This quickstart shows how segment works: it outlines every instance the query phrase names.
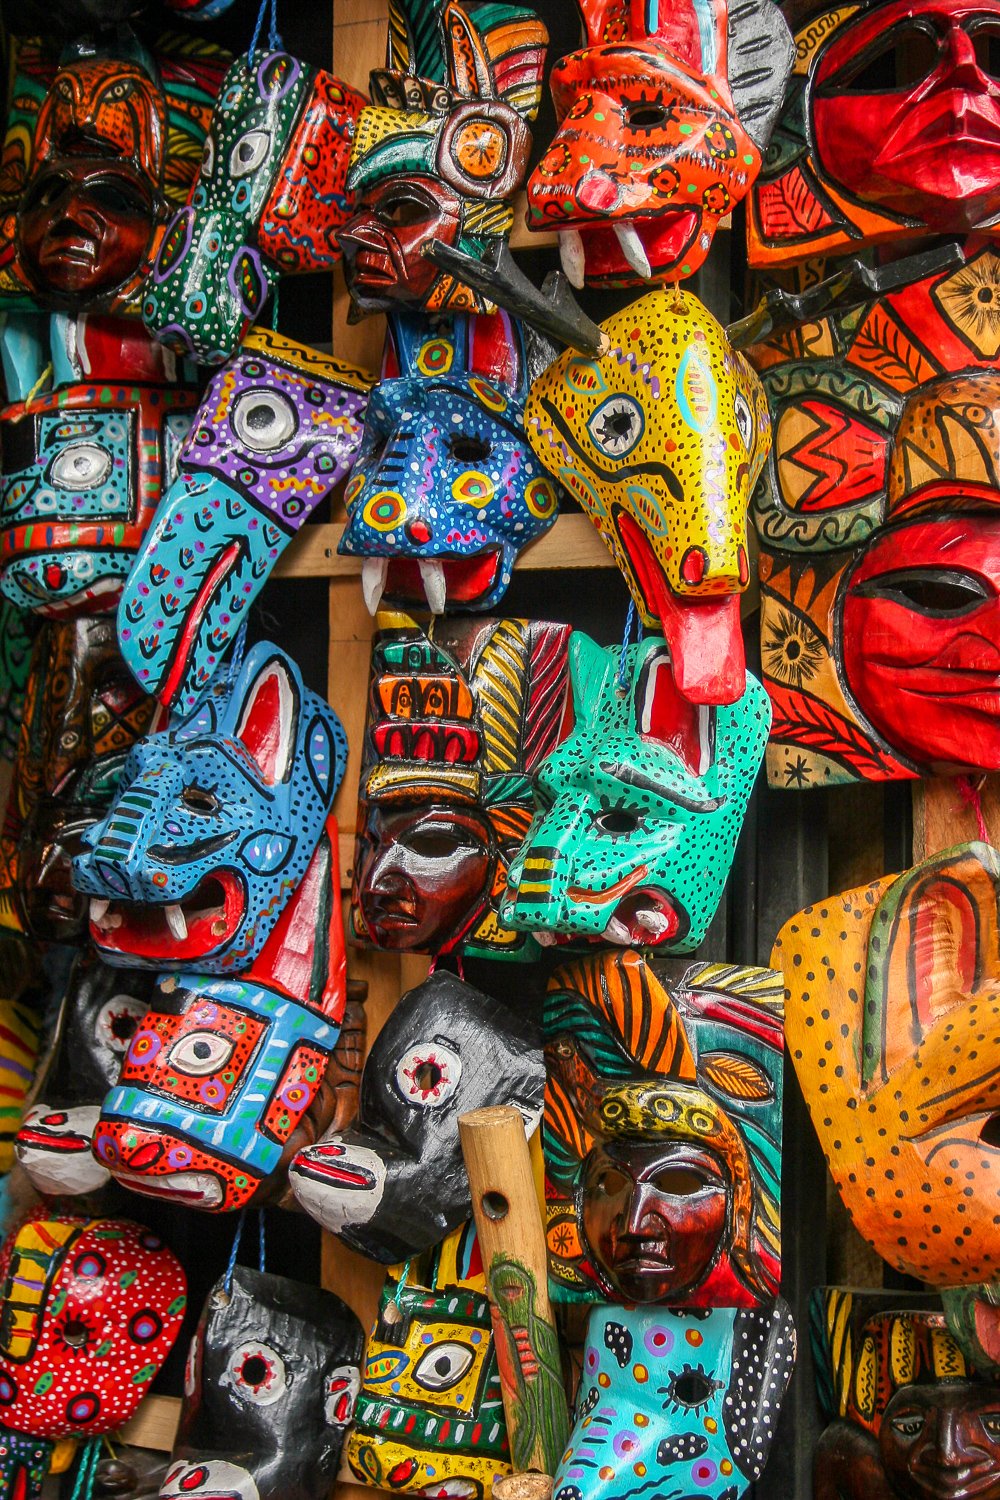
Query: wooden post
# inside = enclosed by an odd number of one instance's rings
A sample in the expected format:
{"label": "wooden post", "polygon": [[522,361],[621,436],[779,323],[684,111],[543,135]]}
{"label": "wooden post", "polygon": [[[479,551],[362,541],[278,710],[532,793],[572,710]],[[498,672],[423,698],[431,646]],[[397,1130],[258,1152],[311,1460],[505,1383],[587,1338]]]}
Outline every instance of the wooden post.
{"label": "wooden post", "polygon": [[569,1429],[568,1410],[556,1332],[548,1295],[546,1242],[522,1115],[515,1108],[493,1107],[471,1112],[458,1118],[461,1143],[470,1183],[474,1216],[487,1283],[512,1462],[515,1471],[536,1471],[552,1477],[565,1448]]}

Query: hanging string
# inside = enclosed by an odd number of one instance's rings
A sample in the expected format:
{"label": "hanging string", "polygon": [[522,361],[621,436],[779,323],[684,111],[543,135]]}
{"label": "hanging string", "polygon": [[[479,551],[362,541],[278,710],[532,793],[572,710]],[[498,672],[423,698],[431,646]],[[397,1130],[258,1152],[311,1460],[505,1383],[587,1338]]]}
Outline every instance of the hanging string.
{"label": "hanging string", "polygon": [[223,1280],[223,1286],[227,1296],[231,1293],[232,1284],[246,1215],[246,1209],[242,1209],[240,1213],[232,1247]]}
{"label": "hanging string", "polygon": [[[623,636],[617,678],[617,688],[620,695],[624,696],[628,690],[627,673],[627,654],[631,636],[633,624],[636,619],[637,613],[634,601],[630,601]],[[641,641],[643,632],[641,619],[638,625],[637,641]]]}
{"label": "hanging string", "polygon": [[101,1450],[101,1438],[96,1438],[88,1441],[84,1446],[77,1472],[71,1500],[89,1500],[92,1495],[96,1470]]}
{"label": "hanging string", "polygon": [[979,839],[988,845],[991,841],[988,828],[984,817],[980,792],[985,779],[985,775],[977,784],[968,775],[956,776],[957,788],[965,805],[972,808],[976,821]]}
{"label": "hanging string", "polygon": [[263,1209],[258,1210],[259,1228],[258,1268],[261,1273],[265,1272],[266,1256],[265,1221],[265,1214]]}
{"label": "hanging string", "polygon": [[283,45],[277,25],[277,0],[261,0],[256,23],[248,55],[252,58],[258,50],[266,14],[270,13],[268,40],[268,46],[270,53],[283,49]]}
{"label": "hanging string", "polygon": [[272,299],[272,331],[277,332],[278,328],[280,297],[280,280],[275,283]]}

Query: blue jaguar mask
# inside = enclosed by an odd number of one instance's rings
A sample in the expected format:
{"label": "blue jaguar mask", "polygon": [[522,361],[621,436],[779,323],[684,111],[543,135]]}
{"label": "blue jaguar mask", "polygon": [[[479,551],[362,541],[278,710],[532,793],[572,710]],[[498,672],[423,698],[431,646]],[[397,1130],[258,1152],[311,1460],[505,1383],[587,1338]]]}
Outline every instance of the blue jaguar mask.
{"label": "blue jaguar mask", "polygon": [[556,488],[533,453],[524,432],[523,413],[527,390],[524,343],[520,324],[502,312],[487,316],[456,315],[429,330],[426,322],[404,315],[392,316],[382,378],[369,399],[364,434],[346,494],[349,521],[338,550],[343,554],[364,557],[363,586],[367,606],[374,615],[381,599],[443,613],[448,608],[491,609],[505,594],[519,550],[551,527],[558,509]]}
{"label": "blue jaguar mask", "polygon": [[251,651],[231,687],[221,686],[205,695],[191,715],[164,732],[147,737],[128,754],[118,798],[107,817],[87,831],[85,852],[74,860],[75,887],[91,897],[90,934],[104,960],[116,965],[222,974],[243,972],[257,956],[307,869],[343,773],[347,746],[340,722],[326,703],[304,685],[296,666],[272,643],[260,643]]}

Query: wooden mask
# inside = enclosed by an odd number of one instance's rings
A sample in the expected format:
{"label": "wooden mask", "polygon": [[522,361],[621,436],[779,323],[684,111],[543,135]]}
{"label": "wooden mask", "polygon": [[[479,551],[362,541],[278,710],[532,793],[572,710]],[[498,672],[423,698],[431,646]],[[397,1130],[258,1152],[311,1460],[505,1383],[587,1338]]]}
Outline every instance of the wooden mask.
{"label": "wooden mask", "polygon": [[22,1117],[33,1086],[38,1055],[42,1018],[34,1006],[43,999],[39,963],[36,951],[15,934],[0,932],[0,1180],[11,1171],[15,1160],[15,1138],[22,1124]]}
{"label": "wooden mask", "polygon": [[444,618],[431,636],[406,615],[382,613],[374,641],[362,773],[351,914],[353,936],[362,943],[392,950],[442,952],[460,947],[467,954],[529,961],[537,956],[537,945],[497,917],[509,866],[530,827],[534,805],[531,777],[566,730],[569,626],[513,619]]}
{"label": "wooden mask", "polygon": [[770,420],[761,383],[743,356],[731,348],[723,328],[694,296],[671,287],[645,295],[601,325],[611,348],[595,360],[568,350],[533,382],[525,410],[525,429],[539,459],[589,515],[624,576],[644,624],[666,635],[678,689],[695,704],[736,703],[745,689],[745,660],[740,624],[740,597],[749,584],[746,524],[749,499],[771,446]]}
{"label": "wooden mask", "polygon": [[751,265],[768,270],[818,256],[837,256],[886,241],[968,231],[992,223],[1000,212],[1000,10],[993,0],[866,0],[848,7],[814,4],[798,8],[793,76],[764,166],[753,190],[748,218],[748,251]]}
{"label": "wooden mask", "polygon": [[364,372],[265,329],[254,329],[235,358],[211,380],[177,460],[177,474],[158,509],[155,524],[136,557],[118,609],[121,652],[139,683],[162,702],[189,711],[208,683],[289,541],[345,476],[358,446],[370,379]]}
{"label": "wooden mask", "polygon": [[358,210],[338,235],[344,253],[346,278],[355,306],[364,312],[387,310],[403,303],[434,312],[492,312],[495,305],[423,256],[423,246],[432,238],[479,260],[508,238],[513,224],[512,197],[523,181],[531,145],[529,126],[539,108],[547,31],[534,12],[514,5],[481,5],[475,0],[438,0],[426,7],[420,1],[393,5],[386,68],[370,75],[371,104],[361,115],[353,144],[348,186],[358,199]]}
{"label": "wooden mask", "polygon": [[353,1249],[388,1266],[428,1249],[471,1216],[471,1200],[458,1134],[458,1116],[490,1105],[508,1105],[520,1109],[530,1132],[540,1119],[544,1081],[540,1036],[535,1024],[514,1014],[509,1007],[441,970],[404,995],[376,1039],[365,1062],[357,1123],[300,1152],[292,1165],[289,1181],[300,1206]]}
{"label": "wooden mask", "polygon": [[500,312],[490,316],[456,314],[429,327],[424,318],[391,314],[382,373],[369,401],[363,437],[346,493],[348,524],[337,551],[364,558],[362,584],[368,608],[374,615],[381,599],[444,613],[449,604],[464,609],[492,609],[505,594],[519,550],[551,528],[558,511],[556,490],[530,448],[524,429],[524,404],[527,394],[526,354],[521,323]]}
{"label": "wooden mask", "polygon": [[776,940],[771,963],[785,973],[787,1046],[836,1186],[859,1232],[892,1267],[936,1286],[976,1283],[996,1275],[1000,1260],[994,1203],[1000,1180],[1000,1160],[992,1143],[1000,1097],[1000,1076],[987,1056],[1000,1012],[1000,855],[986,844],[967,844],[939,853],[914,868],[809,907],[786,923]]}
{"label": "wooden mask", "polygon": [[232,358],[282,274],[329,270],[340,255],[332,232],[348,215],[346,180],[350,143],[365,100],[362,95],[327,72],[317,70],[286,53],[278,51],[237,58],[222,81],[197,180],[184,207],[169,221],[145,288],[141,314],[150,333],[178,353],[212,366]]}
{"label": "wooden mask", "polygon": [[363,1329],[352,1311],[335,1294],[298,1281],[237,1266],[210,1291],[188,1352],[179,1429],[160,1493],[161,1500],[220,1500],[326,1500],[337,1474],[343,1442],[350,1424],[364,1345]]}
{"label": "wooden mask", "polygon": [[103,820],[87,830],[72,869],[75,889],[90,897],[90,938],[107,962],[122,967],[187,969],[197,973],[240,974],[256,959],[309,867],[343,773],[348,748],[340,721],[324,699],[305,686],[295,663],[270,642],[259,642],[235,674],[209,688],[190,713],[134,746],[126,761],[116,799]]}
{"label": "wooden mask", "polygon": [[941,1288],[941,1296],[949,1331],[968,1361],[981,1373],[1000,1379],[1000,1277],[986,1282],[967,1286]]}
{"label": "wooden mask", "polygon": [[919,280],[851,313],[807,325],[753,351],[771,406],[775,445],[752,504],[761,545],[761,665],[775,715],[767,762],[772,785],[795,788],[859,780],[905,779],[963,767],[1000,769],[999,699],[995,685],[1000,639],[1000,261],[995,242],[969,242],[965,266]]}
{"label": "wooden mask", "polygon": [[672,4],[623,0],[580,0],[588,46],[556,63],[549,79],[559,128],[551,146],[533,172],[528,187],[528,229],[559,232],[563,267],[575,286],[621,287],[689,276],[703,265],[721,219],[744,199],[758,173],[793,62],[792,38],[777,6],[768,0],[729,5],[726,0],[689,0]]}
{"label": "wooden mask", "polygon": [[753,1306],[774,1296],[779,1285],[782,1079],[782,977],[768,970],[656,960],[635,953],[607,951],[558,969],[550,978],[544,1018],[546,1073],[544,1132],[550,1280],[561,1299],[634,1303],[667,1302],[673,1307]]}
{"label": "wooden mask", "polygon": [[554,1481],[554,1500],[606,1500],[651,1489],[658,1495],[711,1500],[738,1500],[765,1468],[796,1354],[796,1332],[788,1305],[779,1299],[769,1308],[686,1312],[657,1308],[594,1307],[590,1315],[573,1429]]}

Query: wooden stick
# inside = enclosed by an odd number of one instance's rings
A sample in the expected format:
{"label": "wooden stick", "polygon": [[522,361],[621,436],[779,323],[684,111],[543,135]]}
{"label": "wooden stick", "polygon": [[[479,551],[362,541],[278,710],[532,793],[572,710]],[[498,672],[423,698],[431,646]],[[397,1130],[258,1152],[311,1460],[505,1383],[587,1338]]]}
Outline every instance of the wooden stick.
{"label": "wooden stick", "polygon": [[474,1216],[487,1284],[512,1461],[515,1472],[536,1471],[552,1477],[565,1448],[570,1425],[558,1343],[547,1287],[547,1259],[544,1229],[533,1177],[523,1117],[515,1108],[495,1107],[467,1113],[459,1118],[460,1139],[471,1189]]}

